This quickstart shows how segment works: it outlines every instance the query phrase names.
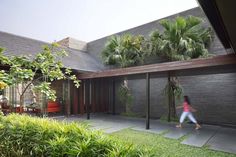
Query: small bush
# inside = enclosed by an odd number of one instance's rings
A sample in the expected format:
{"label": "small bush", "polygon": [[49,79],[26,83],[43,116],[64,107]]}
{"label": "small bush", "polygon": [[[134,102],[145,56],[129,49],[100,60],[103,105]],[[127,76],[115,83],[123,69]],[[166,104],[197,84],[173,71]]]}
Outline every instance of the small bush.
{"label": "small bush", "polygon": [[63,157],[67,156],[90,157],[136,157],[143,156],[144,152],[134,147],[133,145],[125,144],[120,141],[115,140],[97,131],[92,131],[88,129],[85,125],[76,123],[64,123],[44,118],[31,117],[26,115],[11,114],[7,116],[0,115],[0,156],[9,157],[26,157],[30,156],[41,157]]}

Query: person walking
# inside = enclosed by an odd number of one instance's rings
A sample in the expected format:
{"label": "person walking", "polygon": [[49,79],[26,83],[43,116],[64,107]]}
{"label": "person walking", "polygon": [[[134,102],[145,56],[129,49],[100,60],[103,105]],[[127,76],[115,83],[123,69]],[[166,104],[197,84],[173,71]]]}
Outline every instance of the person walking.
{"label": "person walking", "polygon": [[182,124],[184,121],[187,116],[191,122],[192,121],[196,126],[195,130],[196,129],[197,130],[201,128],[201,127],[198,123],[196,119],[194,117],[192,113],[193,112],[194,112],[197,110],[192,107],[188,96],[184,96],[184,100],[183,104],[175,108],[177,108],[178,109],[183,108],[183,112],[182,112],[179,122],[181,122],[177,125],[175,126],[178,128],[182,128]]}

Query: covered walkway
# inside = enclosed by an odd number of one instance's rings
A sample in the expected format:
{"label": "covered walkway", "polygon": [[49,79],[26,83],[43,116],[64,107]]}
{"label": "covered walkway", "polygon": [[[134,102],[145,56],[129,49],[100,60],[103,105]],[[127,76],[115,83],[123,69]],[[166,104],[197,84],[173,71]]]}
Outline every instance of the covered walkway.
{"label": "covered walkway", "polygon": [[[105,86],[109,84],[111,79],[111,86],[108,86],[108,95],[111,95],[111,101],[109,101],[110,105],[108,106],[112,106],[112,113],[115,114],[115,78],[120,77],[135,75],[139,75],[144,77],[146,81],[146,89],[144,89],[146,99],[144,103],[146,111],[145,110],[146,116],[146,129],[150,128],[150,96],[151,92],[150,87],[150,79],[153,74],[157,74],[164,73],[169,82],[171,76],[191,76],[204,75],[215,74],[236,73],[236,55],[232,53],[231,54],[215,56],[207,58],[203,58],[195,59],[184,61],[178,61],[161,63],[130,67],[126,68],[115,69],[111,69],[97,72],[83,73],[79,74],[78,78],[82,80],[83,93],[81,97],[82,102],[86,109],[87,119],[90,119],[91,106],[95,106],[97,105],[94,101],[94,97],[98,96],[99,97],[105,96],[100,94],[105,91],[97,93],[94,89],[94,85],[98,84],[100,88]],[[107,79],[105,84],[97,83],[96,80],[100,81],[105,78]],[[171,103],[169,99],[169,103]]]}

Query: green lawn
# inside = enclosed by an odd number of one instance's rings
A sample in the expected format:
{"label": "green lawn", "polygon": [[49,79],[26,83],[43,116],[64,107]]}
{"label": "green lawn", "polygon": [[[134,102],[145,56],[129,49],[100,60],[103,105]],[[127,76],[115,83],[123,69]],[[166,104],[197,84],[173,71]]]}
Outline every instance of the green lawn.
{"label": "green lawn", "polygon": [[180,143],[184,138],[182,138],[178,140],[170,139],[166,138],[161,135],[143,132],[139,131],[135,131],[130,129],[127,129],[111,134],[114,138],[118,138],[123,141],[125,141],[129,143],[132,143],[138,147],[143,148],[151,149],[153,151],[150,151],[156,155],[153,156],[162,157],[213,157],[236,157],[236,155],[217,151],[210,150],[205,146],[201,148],[200,148],[184,145]]}

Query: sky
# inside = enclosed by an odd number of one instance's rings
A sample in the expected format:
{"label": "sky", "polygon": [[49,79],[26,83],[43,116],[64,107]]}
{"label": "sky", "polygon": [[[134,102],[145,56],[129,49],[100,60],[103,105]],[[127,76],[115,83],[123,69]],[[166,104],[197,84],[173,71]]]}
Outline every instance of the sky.
{"label": "sky", "polygon": [[196,0],[0,0],[0,31],[6,32],[39,40],[49,42],[58,41],[66,37],[70,37],[87,42],[95,40],[109,35],[135,27],[179,12],[193,8],[198,6]]}

